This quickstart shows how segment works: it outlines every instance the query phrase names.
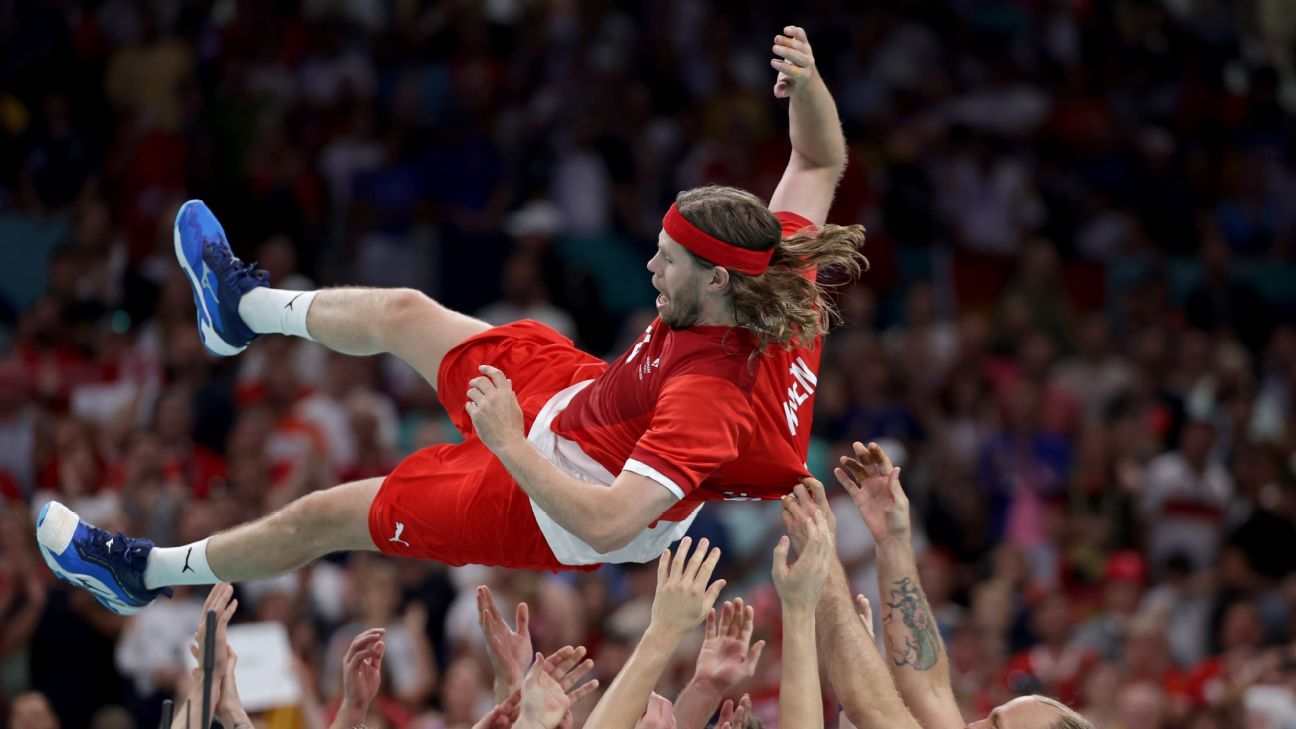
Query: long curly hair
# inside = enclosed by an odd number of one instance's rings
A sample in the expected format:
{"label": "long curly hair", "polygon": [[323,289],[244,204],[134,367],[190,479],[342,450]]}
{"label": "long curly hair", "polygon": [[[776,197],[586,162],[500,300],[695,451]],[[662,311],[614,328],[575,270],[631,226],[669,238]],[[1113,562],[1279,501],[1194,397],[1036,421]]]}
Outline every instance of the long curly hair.
{"label": "long curly hair", "polygon": [[[837,310],[827,295],[828,286],[817,279],[853,282],[868,265],[868,260],[859,250],[866,240],[863,225],[826,225],[783,239],[781,222],[761,199],[746,191],[729,186],[704,186],[680,192],[675,199],[681,215],[698,229],[729,244],[752,250],[774,250],[768,270],[755,276],[729,269],[731,303],[737,325],[751,331],[759,340],[754,356],[762,354],[771,347],[789,348],[813,342],[839,319]],[[690,253],[701,266],[717,265]],[[805,275],[816,268],[818,276]]]}

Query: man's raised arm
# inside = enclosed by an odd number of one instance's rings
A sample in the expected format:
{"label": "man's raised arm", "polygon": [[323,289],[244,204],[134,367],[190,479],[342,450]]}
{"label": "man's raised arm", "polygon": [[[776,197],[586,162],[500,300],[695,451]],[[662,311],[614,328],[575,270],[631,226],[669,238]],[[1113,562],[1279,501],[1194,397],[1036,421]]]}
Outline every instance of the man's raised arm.
{"label": "man's raised arm", "polygon": [[835,103],[816,67],[813,54],[804,29],[788,25],[774,40],[772,65],[779,73],[774,89],[775,97],[789,98],[789,120],[792,151],[788,165],[770,200],[770,210],[796,212],[820,227],[824,224],[833,199],[836,186],[845,168],[847,159],[846,145]]}
{"label": "man's raised arm", "polygon": [[894,467],[880,447],[872,443],[867,447],[858,442],[853,445],[856,458],[842,458],[843,467],[836,470],[837,478],[851,495],[862,517],[877,543],[877,561],[883,632],[891,671],[901,695],[915,716],[926,729],[955,729],[964,725],[950,683],[947,656],[931,609],[921,588],[911,542],[909,503],[900,483],[900,469]]}
{"label": "man's raised arm", "polygon": [[[861,729],[919,729],[919,724],[909,712],[897,691],[884,661],[856,611],[847,580],[839,559],[835,557],[830,562],[828,576],[816,610],[816,635],[819,655],[823,657],[836,698],[853,724]],[[816,509],[823,514],[832,534],[836,535],[836,525],[821,483],[808,478],[809,491],[805,485],[798,485],[792,494],[784,497],[783,522],[799,554],[804,552],[809,539],[805,521]]]}

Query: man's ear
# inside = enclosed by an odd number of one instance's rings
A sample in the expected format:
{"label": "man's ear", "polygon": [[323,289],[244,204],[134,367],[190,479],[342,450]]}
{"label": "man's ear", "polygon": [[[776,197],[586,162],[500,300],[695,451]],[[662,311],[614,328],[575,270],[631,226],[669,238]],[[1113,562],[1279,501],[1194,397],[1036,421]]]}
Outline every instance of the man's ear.
{"label": "man's ear", "polygon": [[730,282],[730,275],[728,269],[722,266],[716,266],[712,268],[707,287],[709,291],[716,293],[723,292],[728,286]]}

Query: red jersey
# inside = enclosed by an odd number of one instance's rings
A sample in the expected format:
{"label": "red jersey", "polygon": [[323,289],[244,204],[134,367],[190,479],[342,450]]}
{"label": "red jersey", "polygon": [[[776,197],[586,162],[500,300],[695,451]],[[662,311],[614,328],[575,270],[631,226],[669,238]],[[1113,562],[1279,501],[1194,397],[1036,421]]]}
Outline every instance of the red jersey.
{"label": "red jersey", "polygon": [[[810,346],[771,350],[753,359],[756,339],[742,328],[703,326],[673,331],[658,318],[631,349],[572,399],[552,423],[553,433],[572,442],[611,474],[629,471],[655,480],[681,500],[661,516],[666,521],[683,521],[704,501],[729,498],[778,499],[809,473],[805,466],[821,350],[818,336]],[[796,214],[777,213],[787,237],[812,224]]]}

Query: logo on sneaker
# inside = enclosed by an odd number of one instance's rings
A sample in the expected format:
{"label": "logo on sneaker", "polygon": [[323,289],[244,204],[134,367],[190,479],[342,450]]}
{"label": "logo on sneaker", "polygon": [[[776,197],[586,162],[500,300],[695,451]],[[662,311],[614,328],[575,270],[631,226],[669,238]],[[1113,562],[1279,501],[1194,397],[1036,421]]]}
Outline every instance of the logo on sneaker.
{"label": "logo on sneaker", "polygon": [[182,569],[182,573],[187,572],[196,572],[189,564],[189,560],[192,553],[192,547],[190,547],[186,554],[184,565]]}
{"label": "logo on sneaker", "polygon": [[200,276],[200,284],[207,314],[211,319],[215,329],[220,330],[223,326],[220,313],[218,296],[216,290],[217,280],[215,275],[204,260]]}
{"label": "logo on sneaker", "polygon": [[102,585],[97,584],[83,577],[77,577],[76,579],[79,585],[98,598],[116,603],[120,603],[118,596],[108,590],[105,590]]}
{"label": "logo on sneaker", "polygon": [[403,544],[408,547],[411,545],[400,538],[406,526],[401,522],[396,522],[395,535],[388,541]]}

